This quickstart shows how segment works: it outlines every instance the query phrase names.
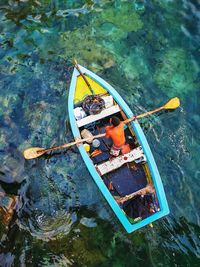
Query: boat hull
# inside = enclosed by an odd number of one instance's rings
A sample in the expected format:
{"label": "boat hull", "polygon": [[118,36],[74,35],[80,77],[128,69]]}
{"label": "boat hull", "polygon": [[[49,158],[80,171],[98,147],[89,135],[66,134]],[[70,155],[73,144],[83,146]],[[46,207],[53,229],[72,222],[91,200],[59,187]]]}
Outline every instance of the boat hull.
{"label": "boat hull", "polygon": [[[103,195],[118,218],[121,223],[128,233],[130,233],[161,218],[169,213],[169,209],[160,175],[158,171],[157,166],[146,138],[142,129],[138,121],[137,120],[130,123],[141,145],[147,160],[148,165],[150,170],[151,176],[156,192],[160,208],[160,210],[148,217],[140,221],[133,224],[129,221],[127,217],[122,210],[113,197],[101,178],[96,169],[93,163],[82,145],[78,146],[81,155],[93,179],[97,185]],[[117,92],[113,87],[100,77],[92,72],[83,67],[79,65],[80,70],[86,75],[96,82],[112,95],[114,99],[123,110],[127,118],[133,117],[133,113],[121,96]],[[74,111],[74,102],[76,86],[77,80],[80,75],[75,67],[73,73],[69,91],[68,103],[68,107],[69,117],[71,127],[74,138],[80,138],[80,132],[75,119],[73,109]]]}

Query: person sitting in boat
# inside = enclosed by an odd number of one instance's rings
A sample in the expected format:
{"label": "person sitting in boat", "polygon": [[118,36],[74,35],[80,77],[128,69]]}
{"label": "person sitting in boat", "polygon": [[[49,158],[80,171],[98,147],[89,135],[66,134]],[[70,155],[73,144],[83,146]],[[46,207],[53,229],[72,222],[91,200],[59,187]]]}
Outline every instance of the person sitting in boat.
{"label": "person sitting in boat", "polygon": [[113,142],[113,144],[110,151],[110,155],[115,157],[119,156],[120,153],[124,147],[126,141],[125,139],[124,126],[124,122],[120,121],[120,120],[118,117],[114,116],[110,119],[111,126],[107,126],[106,129],[106,138],[111,138]]}

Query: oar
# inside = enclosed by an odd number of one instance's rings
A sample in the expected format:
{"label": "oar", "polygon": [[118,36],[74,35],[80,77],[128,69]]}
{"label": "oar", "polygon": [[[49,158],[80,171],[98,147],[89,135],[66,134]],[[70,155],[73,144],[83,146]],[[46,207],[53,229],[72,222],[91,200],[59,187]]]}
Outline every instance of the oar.
{"label": "oar", "polygon": [[[54,147],[46,149],[38,147],[35,147],[27,149],[24,152],[24,157],[27,159],[31,159],[36,158],[48,152],[59,149],[64,148],[65,148],[81,143],[92,139],[101,137],[105,136],[105,134],[101,134],[99,135],[83,139],[59,146]],[[136,119],[144,117],[159,111],[165,109],[175,109],[180,106],[180,100],[176,97],[169,101],[163,106],[154,110],[132,117],[124,121],[125,124],[130,122]]]}
{"label": "oar", "polygon": [[155,192],[155,191],[154,187],[150,184],[146,186],[146,187],[139,190],[135,192],[125,196],[124,197],[116,198],[117,203],[121,203],[122,204],[126,201],[133,198],[134,197],[138,195],[146,195],[147,193],[151,193],[151,194]]}
{"label": "oar", "polygon": [[74,58],[74,64],[76,68],[84,80],[90,90],[93,95],[94,93],[94,92],[91,86],[86,78],[80,69],[76,60]]}
{"label": "oar", "polygon": [[103,137],[105,136],[105,133],[101,134],[87,138],[81,139],[78,140],[73,142],[58,146],[57,146],[50,148],[47,149],[38,147],[33,147],[25,150],[23,153],[25,159],[33,159],[39,157],[44,154],[51,151],[56,150],[73,146],[77,144],[79,144],[88,141],[92,139]]}
{"label": "oar", "polygon": [[139,119],[152,114],[162,110],[176,109],[177,108],[180,106],[180,101],[178,97],[175,97],[170,100],[164,105],[163,106],[151,111],[146,112],[142,114],[134,116],[126,120],[124,120],[125,125],[126,124],[136,119]]}

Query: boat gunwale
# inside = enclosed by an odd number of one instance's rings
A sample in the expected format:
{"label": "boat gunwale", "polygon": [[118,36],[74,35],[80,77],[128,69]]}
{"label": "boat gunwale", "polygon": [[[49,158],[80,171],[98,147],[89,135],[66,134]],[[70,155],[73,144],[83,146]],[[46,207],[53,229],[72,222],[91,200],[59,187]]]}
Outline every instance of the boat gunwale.
{"label": "boat gunwale", "polygon": [[[147,159],[147,161],[158,199],[160,207],[160,210],[146,218],[136,223],[132,224],[128,219],[122,210],[116,202],[100,176],[96,170],[95,166],[91,160],[88,156],[82,144],[78,146],[78,148],[87,167],[91,175],[99,188],[111,207],[118,218],[128,233],[130,233],[144,226],[149,224],[158,219],[168,214],[169,210],[161,178],[159,173],[152,153],[146,138],[142,129],[138,121],[131,122],[131,126],[132,126],[143,149],[145,155]],[[111,94],[117,103],[123,110],[128,118],[132,117],[133,115],[132,111],[123,99],[113,87],[108,83],[100,77],[94,73],[79,65],[79,67],[83,73],[87,75],[99,84]],[[76,78],[80,75],[78,71],[74,67],[74,69],[70,86],[68,100],[68,104],[69,118],[72,131],[75,138],[80,137],[80,133],[73,113],[74,105],[74,97],[76,86]]]}

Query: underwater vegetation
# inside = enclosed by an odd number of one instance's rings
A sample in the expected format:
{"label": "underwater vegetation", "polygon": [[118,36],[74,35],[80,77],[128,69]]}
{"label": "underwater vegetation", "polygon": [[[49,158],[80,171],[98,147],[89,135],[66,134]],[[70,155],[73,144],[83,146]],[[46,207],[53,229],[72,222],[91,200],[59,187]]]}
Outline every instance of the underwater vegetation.
{"label": "underwater vegetation", "polygon": [[104,12],[100,13],[102,14],[101,16],[103,21],[112,23],[113,24],[118,28],[124,32],[129,32],[133,31],[135,32],[143,28],[143,23],[139,16],[137,12],[135,12],[134,8],[132,4],[133,3],[121,3],[121,5],[117,6],[115,6],[115,10],[113,7],[109,8],[107,8]]}
{"label": "underwater vegetation", "polygon": [[[96,44],[95,43],[95,39],[93,36],[92,31],[92,27],[85,27],[82,29],[76,30],[71,33],[70,31],[62,33],[61,36],[61,41],[63,44],[63,48],[65,49],[65,53],[63,55],[64,58],[67,54],[68,55],[72,58],[74,57],[75,53],[74,48],[74,44],[76,44],[77,51],[75,56],[81,58],[80,62],[84,62],[87,61],[89,66],[96,65],[100,65],[102,70],[103,65],[104,65],[109,61],[114,59],[114,54],[109,51],[105,48],[100,45]],[[99,66],[98,69],[100,68]]]}
{"label": "underwater vegetation", "polygon": [[[29,4],[25,1],[19,3],[14,1],[12,7],[11,2],[4,6],[5,14],[1,13],[4,19],[9,18],[9,23],[2,34],[2,42],[6,48],[12,47],[12,54],[8,51],[6,58],[10,54],[10,61],[15,61],[15,72],[20,61],[25,62],[29,60],[30,62],[34,51],[40,59],[40,63],[50,60],[57,54],[59,58],[65,59],[68,58],[73,59],[75,56],[79,58],[80,62],[89,62],[88,67],[92,66],[97,70],[101,70],[113,66],[120,55],[118,50],[122,51],[120,43],[126,37],[129,32],[135,32],[142,29],[143,23],[140,17],[142,13],[136,11],[135,5],[128,1],[106,1],[99,3],[94,1],[82,2],[78,3],[73,1],[67,5],[63,3],[63,7],[58,3],[56,7],[57,11],[53,11],[51,1],[45,1],[41,3],[33,1]],[[17,38],[13,35],[12,31],[17,31]],[[21,27],[15,27],[11,21]],[[102,13],[105,4],[107,7]],[[57,23],[53,20],[56,18]],[[90,11],[91,15],[87,15]],[[45,25],[41,23],[44,21]]]}
{"label": "underwater vegetation", "polygon": [[155,73],[154,77],[157,84],[158,84],[162,91],[164,91],[168,97],[172,97],[179,94],[185,95],[194,90],[199,88],[197,82],[196,84],[196,79],[198,75],[199,71],[199,67],[196,63],[192,58],[187,56],[187,54],[185,50],[181,48],[172,48],[174,49],[169,49],[166,53],[159,58],[160,62],[157,64]]}

